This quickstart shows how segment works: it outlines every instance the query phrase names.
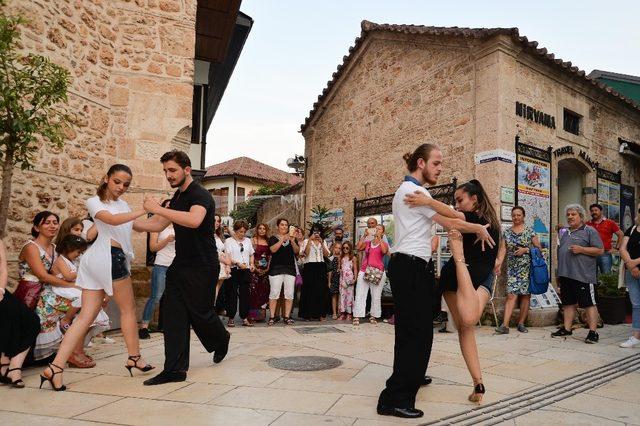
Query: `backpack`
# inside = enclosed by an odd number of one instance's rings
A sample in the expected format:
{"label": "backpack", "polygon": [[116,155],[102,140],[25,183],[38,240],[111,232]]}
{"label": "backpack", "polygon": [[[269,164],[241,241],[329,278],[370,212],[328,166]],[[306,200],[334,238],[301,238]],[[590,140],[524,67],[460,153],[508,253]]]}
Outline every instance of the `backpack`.
{"label": "backpack", "polygon": [[530,267],[530,275],[529,292],[534,295],[543,294],[547,292],[550,280],[548,268],[545,260],[539,248],[532,247],[530,251],[531,260]]}

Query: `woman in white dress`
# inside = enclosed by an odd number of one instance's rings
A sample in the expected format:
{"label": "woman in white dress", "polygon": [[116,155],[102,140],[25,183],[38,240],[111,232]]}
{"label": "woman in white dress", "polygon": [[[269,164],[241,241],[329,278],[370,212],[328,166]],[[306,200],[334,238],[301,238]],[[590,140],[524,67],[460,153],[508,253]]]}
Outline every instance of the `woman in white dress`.
{"label": "woman in white dress", "polygon": [[130,263],[133,256],[133,248],[131,238],[134,220],[147,214],[144,209],[132,211],[126,202],[120,198],[129,188],[132,178],[132,173],[128,165],[114,164],[108,171],[97,191],[97,195],[87,200],[87,209],[94,220],[98,235],[95,241],[82,257],[75,285],[82,288],[82,310],[66,333],[54,361],[47,366],[41,375],[40,388],[45,381],[49,381],[54,390],[61,391],[66,389],[62,379],[63,367],[77,345],[86,334],[101,308],[105,295],[112,296],[120,308],[121,328],[129,356],[125,366],[131,375],[131,368],[148,371],[154,368],[144,362],[140,354],[135,302],[130,275]]}

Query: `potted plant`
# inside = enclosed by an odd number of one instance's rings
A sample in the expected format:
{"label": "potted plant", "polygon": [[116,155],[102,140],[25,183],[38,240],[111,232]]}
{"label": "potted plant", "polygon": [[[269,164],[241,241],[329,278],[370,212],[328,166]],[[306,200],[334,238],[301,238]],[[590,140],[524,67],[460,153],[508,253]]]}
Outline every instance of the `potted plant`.
{"label": "potted plant", "polygon": [[618,273],[608,273],[602,274],[598,277],[599,284],[597,288],[597,303],[598,311],[604,323],[609,324],[619,324],[624,322],[626,308],[625,304],[626,298],[626,290],[623,288],[618,288]]}

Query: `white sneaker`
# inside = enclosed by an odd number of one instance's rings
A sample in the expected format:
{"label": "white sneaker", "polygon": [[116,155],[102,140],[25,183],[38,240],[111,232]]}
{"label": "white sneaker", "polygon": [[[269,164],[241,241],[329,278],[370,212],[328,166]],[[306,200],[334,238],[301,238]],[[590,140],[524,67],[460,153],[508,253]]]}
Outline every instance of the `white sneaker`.
{"label": "white sneaker", "polygon": [[623,348],[633,348],[639,345],[640,345],[640,339],[637,338],[633,336],[631,336],[628,340],[620,344],[619,346]]}

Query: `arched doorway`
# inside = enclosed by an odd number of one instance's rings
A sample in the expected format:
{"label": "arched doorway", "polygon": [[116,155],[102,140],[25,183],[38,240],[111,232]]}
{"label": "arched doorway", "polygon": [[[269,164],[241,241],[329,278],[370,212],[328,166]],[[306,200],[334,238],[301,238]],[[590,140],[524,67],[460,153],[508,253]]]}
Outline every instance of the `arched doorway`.
{"label": "arched doorway", "polygon": [[586,202],[585,196],[583,189],[586,185],[586,176],[590,170],[580,160],[569,158],[560,160],[557,167],[558,173],[557,185],[558,191],[558,223],[564,223],[565,214],[564,209],[566,205],[576,203],[585,206]]}

